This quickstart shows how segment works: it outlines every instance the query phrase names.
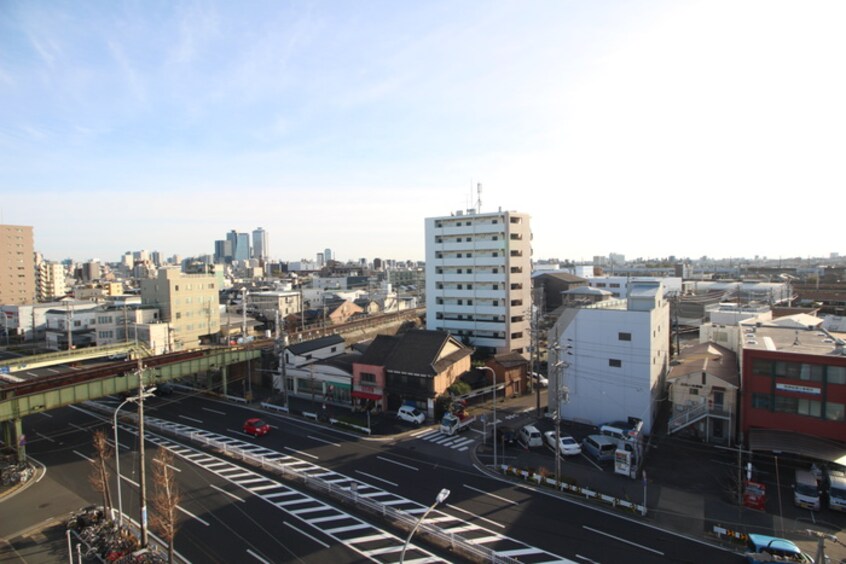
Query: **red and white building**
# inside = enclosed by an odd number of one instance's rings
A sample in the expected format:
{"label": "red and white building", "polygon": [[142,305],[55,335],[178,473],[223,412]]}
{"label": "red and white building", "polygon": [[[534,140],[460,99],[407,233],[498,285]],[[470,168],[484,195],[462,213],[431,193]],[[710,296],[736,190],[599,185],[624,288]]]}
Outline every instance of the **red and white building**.
{"label": "red and white building", "polygon": [[816,459],[846,462],[846,358],[845,335],[827,331],[822,327],[823,319],[803,314],[772,320],[742,322],[742,401],[741,430],[745,441],[753,450],[785,452]]}

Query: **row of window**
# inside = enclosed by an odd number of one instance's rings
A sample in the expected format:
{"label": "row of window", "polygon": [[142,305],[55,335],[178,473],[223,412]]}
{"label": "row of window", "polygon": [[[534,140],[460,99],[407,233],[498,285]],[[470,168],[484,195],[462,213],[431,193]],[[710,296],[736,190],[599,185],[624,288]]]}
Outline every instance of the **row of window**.
{"label": "row of window", "polygon": [[757,409],[762,409],[774,412],[792,414],[824,419],[831,421],[846,421],[846,404],[835,402],[826,402],[808,399],[761,393],[752,393],[752,408]]}
{"label": "row of window", "polygon": [[846,366],[836,366],[782,361],[756,360],[753,363],[753,372],[760,375],[771,376],[778,378],[791,379],[832,384],[846,384]]}
{"label": "row of window", "polygon": [[[468,220],[465,222],[459,221],[454,224],[454,226],[458,227],[463,226],[461,225],[472,226],[472,220]],[[498,219],[494,219],[489,222],[480,222],[480,225],[491,224],[498,224]],[[435,226],[438,228],[444,227],[443,221],[436,221]],[[451,223],[448,223],[447,227],[452,227],[453,225]],[[516,223],[513,220],[512,223]]]}
{"label": "row of window", "polygon": [[[450,305],[473,305],[474,303],[473,299],[458,299],[453,302],[437,296],[436,301],[436,305],[443,305],[446,303]],[[486,304],[484,299],[482,299],[479,305],[494,307],[498,307],[500,301],[495,299]],[[523,300],[519,299],[515,299],[510,302],[512,307],[518,307],[523,305]]]}

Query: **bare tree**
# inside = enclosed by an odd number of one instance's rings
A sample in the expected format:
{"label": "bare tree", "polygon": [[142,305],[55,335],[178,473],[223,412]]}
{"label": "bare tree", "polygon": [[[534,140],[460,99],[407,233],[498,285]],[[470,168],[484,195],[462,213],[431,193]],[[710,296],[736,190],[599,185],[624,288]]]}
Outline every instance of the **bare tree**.
{"label": "bare tree", "polygon": [[89,477],[89,482],[95,490],[101,493],[103,497],[103,501],[104,513],[111,514],[111,501],[109,485],[109,474],[106,462],[111,456],[112,452],[106,440],[106,436],[100,429],[94,432],[93,440],[93,444],[97,454],[96,458],[90,461],[92,467]]}
{"label": "bare tree", "polygon": [[181,497],[175,478],[175,473],[172,466],[173,456],[169,450],[160,447],[154,459],[152,468],[154,485],[154,492],[152,503],[151,525],[168,545],[168,555],[170,564],[174,563],[174,538],[179,525],[179,516],[177,510]]}

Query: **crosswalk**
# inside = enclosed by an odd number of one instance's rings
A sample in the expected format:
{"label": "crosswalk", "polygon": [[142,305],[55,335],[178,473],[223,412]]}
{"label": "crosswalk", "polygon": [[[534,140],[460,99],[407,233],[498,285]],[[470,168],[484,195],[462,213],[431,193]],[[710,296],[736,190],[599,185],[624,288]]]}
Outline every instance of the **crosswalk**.
{"label": "crosswalk", "polygon": [[435,428],[421,431],[411,434],[412,437],[450,448],[462,452],[467,451],[476,440],[475,438],[464,435],[456,435],[450,436],[442,432]]}
{"label": "crosswalk", "polygon": [[[361,554],[368,560],[381,563],[397,562],[405,541],[358,518],[271,478],[264,476],[244,467],[206,452],[178,443],[149,431],[147,439],[174,452],[178,456],[219,476],[305,522]],[[201,441],[207,440],[261,459],[268,468],[284,467],[312,479],[319,480],[332,487],[355,493],[362,501],[366,500],[413,515],[420,515],[428,510],[427,506],[363,481],[344,475],[322,466],[246,441],[179,423],[152,417],[146,417],[149,426]],[[498,556],[519,557],[520,562],[531,563],[572,562],[569,560],[469,522],[463,517],[458,517],[436,510],[430,513],[425,523],[436,524],[444,532],[459,535],[466,541],[494,551]],[[440,558],[410,543],[404,562],[445,562]],[[468,437],[448,437],[439,431],[427,430],[419,434],[438,440],[433,434],[456,441],[451,448],[468,448],[475,439]],[[127,427],[128,431],[135,432],[135,428]]]}

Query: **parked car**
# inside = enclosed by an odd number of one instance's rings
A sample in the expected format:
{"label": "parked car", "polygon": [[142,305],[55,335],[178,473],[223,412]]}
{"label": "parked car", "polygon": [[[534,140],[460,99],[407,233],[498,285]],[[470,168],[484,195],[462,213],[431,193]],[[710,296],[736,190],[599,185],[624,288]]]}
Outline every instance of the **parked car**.
{"label": "parked car", "polygon": [[[581,453],[581,447],[577,441],[570,435],[562,434],[560,437],[560,454],[566,456],[577,455]],[[556,449],[556,431],[548,431],[544,433],[548,445],[555,453]]]}
{"label": "parked car", "polygon": [[543,445],[543,440],[540,431],[533,425],[527,425],[522,427],[518,433],[518,439],[521,444],[528,448],[539,447]]}
{"label": "parked car", "polygon": [[583,450],[598,462],[609,461],[614,460],[618,444],[616,440],[604,435],[590,435],[581,441]]}
{"label": "parked car", "polygon": [[548,388],[548,379],[541,374],[532,371],[532,378],[534,383],[539,386],[543,388]]}
{"label": "parked car", "polygon": [[243,432],[247,434],[252,435],[255,437],[260,437],[266,435],[270,430],[270,425],[261,419],[259,418],[251,418],[246,420],[243,426]]}
{"label": "parked car", "polygon": [[503,425],[498,425],[496,429],[496,439],[499,444],[512,445],[516,442],[517,438],[516,432],[511,428],[507,426]]}
{"label": "parked car", "polygon": [[423,423],[426,418],[425,414],[419,411],[415,406],[404,405],[399,408],[396,418],[406,422],[413,423],[418,425]]}

